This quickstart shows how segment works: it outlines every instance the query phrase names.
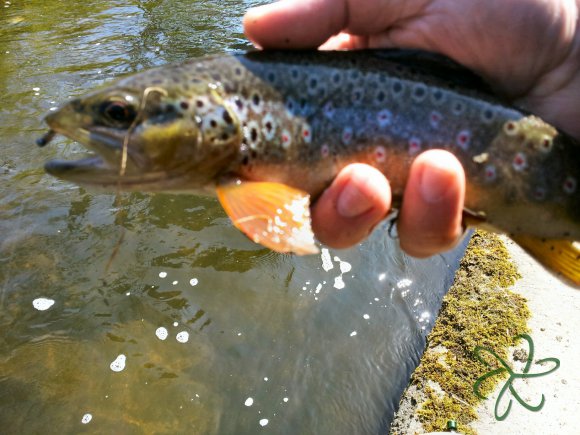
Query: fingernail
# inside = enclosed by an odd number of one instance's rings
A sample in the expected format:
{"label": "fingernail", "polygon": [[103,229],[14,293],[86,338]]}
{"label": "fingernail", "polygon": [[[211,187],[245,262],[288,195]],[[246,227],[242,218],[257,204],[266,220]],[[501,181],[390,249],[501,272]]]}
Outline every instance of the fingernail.
{"label": "fingernail", "polygon": [[428,203],[437,203],[443,200],[448,194],[450,185],[444,181],[449,179],[449,172],[446,170],[431,166],[424,169],[421,175],[420,189],[423,199]]}
{"label": "fingernail", "polygon": [[337,201],[337,212],[343,217],[350,218],[358,216],[366,212],[372,208],[373,204],[371,200],[365,195],[353,184],[347,184],[341,192]]}

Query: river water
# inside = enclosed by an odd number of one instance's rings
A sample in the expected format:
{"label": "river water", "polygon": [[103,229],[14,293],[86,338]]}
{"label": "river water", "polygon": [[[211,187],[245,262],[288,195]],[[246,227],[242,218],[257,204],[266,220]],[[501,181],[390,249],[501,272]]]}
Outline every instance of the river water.
{"label": "river water", "polygon": [[[242,34],[240,20],[244,10],[258,1],[115,0],[95,1],[0,0],[0,384],[0,433],[239,434],[377,434],[387,429],[399,397],[421,353],[427,334],[463,249],[422,261],[407,258],[380,227],[369,241],[356,248],[303,258],[274,254],[250,242],[232,227],[215,199],[172,195],[125,194],[117,199],[112,194],[94,193],[44,175],[42,163],[52,158],[76,158],[85,151],[79,146],[61,137],[42,150],[33,143],[46,130],[41,121],[43,115],[68,98],[79,95],[122,74],[209,53],[241,51],[251,47]],[[107,267],[117,244],[120,248]]]}

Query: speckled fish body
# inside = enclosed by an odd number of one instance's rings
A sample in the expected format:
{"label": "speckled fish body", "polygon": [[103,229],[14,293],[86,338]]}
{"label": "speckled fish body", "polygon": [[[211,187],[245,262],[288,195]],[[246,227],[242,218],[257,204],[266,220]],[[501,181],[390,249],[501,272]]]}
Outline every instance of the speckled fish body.
{"label": "speckled fish body", "polygon": [[[298,189],[316,198],[344,166],[355,161],[372,164],[388,176],[395,198],[401,198],[412,160],[421,151],[433,148],[448,149],[461,161],[467,176],[466,208],[483,223],[507,234],[552,239],[580,240],[580,145],[539,118],[503,104],[489,93],[481,79],[443,57],[424,53],[395,51],[349,52],[259,52],[194,59],[140,73],[121,80],[109,88],[71,102],[46,119],[51,129],[77,140],[96,150],[100,157],[82,162],[48,162],[47,171],[80,184],[119,186],[123,189],[154,191],[198,190],[218,186],[231,180],[273,182]],[[124,166],[120,167],[123,146],[127,153]]]}

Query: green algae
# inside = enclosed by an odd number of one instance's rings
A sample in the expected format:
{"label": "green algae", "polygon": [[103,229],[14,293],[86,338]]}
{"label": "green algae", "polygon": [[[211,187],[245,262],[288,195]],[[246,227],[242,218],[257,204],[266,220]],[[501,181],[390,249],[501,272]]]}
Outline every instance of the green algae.
{"label": "green algae", "polygon": [[[524,298],[508,290],[521,276],[512,262],[505,246],[497,235],[478,230],[473,235],[455,277],[454,283],[443,301],[441,310],[432,331],[427,339],[427,347],[419,365],[412,377],[408,390],[419,392],[410,401],[412,406],[414,402],[418,403],[414,410],[413,419],[419,422],[425,432],[443,431],[449,418],[457,421],[459,431],[465,434],[476,434],[469,424],[477,419],[476,407],[481,401],[473,392],[473,385],[479,377],[489,372],[490,368],[477,361],[473,353],[476,346],[484,346],[495,350],[499,356],[505,359],[516,335],[528,332],[527,322],[530,314]],[[499,375],[485,380],[479,391],[484,395],[491,393],[502,379]],[[395,421],[390,434],[409,433],[401,430],[406,424]],[[489,360],[493,367],[497,367],[497,361]]]}

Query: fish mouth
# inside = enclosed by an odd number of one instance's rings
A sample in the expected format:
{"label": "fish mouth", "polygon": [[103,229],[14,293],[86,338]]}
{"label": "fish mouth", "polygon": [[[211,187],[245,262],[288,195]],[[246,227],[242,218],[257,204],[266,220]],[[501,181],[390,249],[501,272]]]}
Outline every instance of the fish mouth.
{"label": "fish mouth", "polygon": [[72,130],[63,131],[59,125],[52,125],[48,125],[52,128],[36,142],[40,146],[46,146],[58,133],[73,140],[96,152],[96,155],[74,161],[60,160],[52,160],[47,162],[44,167],[47,173],[56,177],[81,184],[90,185],[113,184],[113,179],[117,179],[121,173],[121,163],[122,145],[110,135],[79,128]]}
{"label": "fish mouth", "polygon": [[165,171],[151,171],[146,168],[147,162],[131,150],[131,146],[126,146],[127,156],[123,165],[123,152],[125,135],[112,133],[106,128],[93,128],[89,130],[80,128],[70,131],[63,131],[55,124],[47,133],[37,140],[38,146],[46,146],[58,133],[83,145],[96,154],[77,160],[65,160],[57,159],[46,162],[44,168],[47,173],[60,179],[88,187],[117,188],[134,191],[141,190],[149,191],[163,189],[166,185],[170,185],[174,182]]}
{"label": "fish mouth", "polygon": [[100,187],[104,188],[115,187],[120,187],[126,190],[140,190],[149,186],[155,185],[167,180],[166,173],[127,174],[122,172],[120,165],[112,166],[99,156],[92,156],[86,158],[72,161],[62,160],[52,160],[47,162],[44,167],[46,172],[51,175],[64,180],[73,182],[77,184],[92,187]]}
{"label": "fish mouth", "polygon": [[107,187],[117,185],[134,184],[138,181],[143,182],[142,176],[137,180],[134,163],[128,157],[123,168],[122,161],[123,142],[119,135],[115,135],[104,129],[93,129],[89,130],[78,127],[72,130],[63,128],[57,123],[49,123],[50,130],[36,141],[39,146],[46,146],[58,133],[83,145],[96,154],[77,160],[51,160],[45,163],[44,168],[47,173],[58,178],[78,184],[88,186],[96,186]]}

